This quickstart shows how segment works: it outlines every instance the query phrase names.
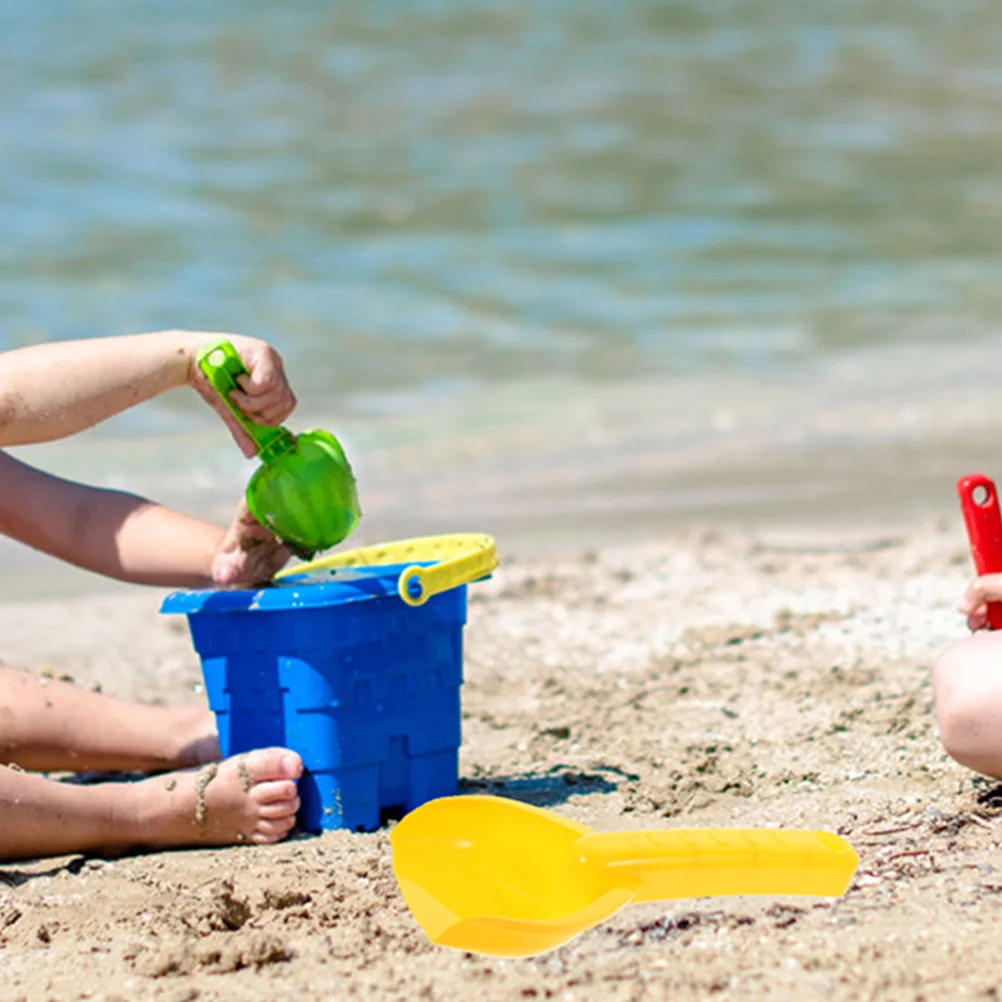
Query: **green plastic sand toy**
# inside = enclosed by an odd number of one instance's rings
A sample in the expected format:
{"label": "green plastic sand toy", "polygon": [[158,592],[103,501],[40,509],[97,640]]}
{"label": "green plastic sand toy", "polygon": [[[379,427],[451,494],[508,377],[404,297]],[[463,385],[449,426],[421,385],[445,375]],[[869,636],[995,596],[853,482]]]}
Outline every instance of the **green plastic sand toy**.
{"label": "green plastic sand toy", "polygon": [[312,430],[294,436],[287,428],[258,425],[245,416],[228,396],[238,386],[236,379],[248,372],[231,342],[221,339],[204,346],[197,358],[199,367],[253,441],[262,464],[251,477],[246,490],[247,505],[254,517],[281,539],[300,557],[307,558],[342,541],[353,531],[360,517],[355,480],[350,465],[338,440],[326,430]]}

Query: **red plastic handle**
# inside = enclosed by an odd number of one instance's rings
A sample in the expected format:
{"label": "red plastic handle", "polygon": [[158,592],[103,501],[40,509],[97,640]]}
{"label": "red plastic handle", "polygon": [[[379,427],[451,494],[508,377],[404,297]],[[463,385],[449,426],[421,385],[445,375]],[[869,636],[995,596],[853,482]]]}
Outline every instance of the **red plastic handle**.
{"label": "red plastic handle", "polygon": [[[1002,573],[1002,515],[1000,511],[998,493],[992,480],[980,473],[961,478],[957,486],[977,575]],[[1002,628],[1002,602],[988,604],[988,627],[993,630]]]}

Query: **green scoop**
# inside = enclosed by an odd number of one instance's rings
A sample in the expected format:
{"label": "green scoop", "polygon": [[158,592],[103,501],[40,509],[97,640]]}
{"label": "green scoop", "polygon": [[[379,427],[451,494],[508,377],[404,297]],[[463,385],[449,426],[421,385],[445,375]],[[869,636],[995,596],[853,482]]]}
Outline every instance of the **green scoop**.
{"label": "green scoop", "polygon": [[361,514],[352,469],[338,440],[327,431],[313,430],[294,435],[287,429],[256,424],[243,414],[230,398],[230,393],[238,388],[237,378],[248,373],[231,341],[221,339],[205,345],[197,357],[199,367],[252,440],[262,464],[251,477],[246,490],[247,505],[253,516],[282,540],[300,557],[307,558],[344,540],[356,526]]}

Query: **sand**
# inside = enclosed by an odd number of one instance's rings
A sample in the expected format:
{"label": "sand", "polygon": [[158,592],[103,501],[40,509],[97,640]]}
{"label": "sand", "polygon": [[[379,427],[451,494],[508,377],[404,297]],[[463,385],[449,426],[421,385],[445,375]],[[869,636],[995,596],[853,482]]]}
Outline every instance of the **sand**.
{"label": "sand", "polygon": [[[997,933],[1002,908],[1002,787],[950,763],[938,745],[931,715],[930,666],[940,649],[964,632],[955,604],[969,576],[969,558],[956,520],[914,525],[897,536],[845,543],[781,543],[747,532],[686,531],[639,544],[539,558],[510,558],[494,579],[471,589],[461,766],[464,786],[541,804],[601,829],[715,825],[817,827],[851,838],[862,859],[854,884],[843,899],[715,899],[634,905],[547,957],[505,962],[430,946],[396,891],[387,832],[300,837],[276,846],[156,853],[105,860],[78,856],[0,866],[0,996],[5,1000],[158,1000],[505,999],[879,999],[996,998],[1002,991]],[[116,694],[167,703],[198,701],[198,665],[182,622],[157,616],[157,591],[120,590],[97,596],[0,604],[4,656],[33,670],[58,672]]]}

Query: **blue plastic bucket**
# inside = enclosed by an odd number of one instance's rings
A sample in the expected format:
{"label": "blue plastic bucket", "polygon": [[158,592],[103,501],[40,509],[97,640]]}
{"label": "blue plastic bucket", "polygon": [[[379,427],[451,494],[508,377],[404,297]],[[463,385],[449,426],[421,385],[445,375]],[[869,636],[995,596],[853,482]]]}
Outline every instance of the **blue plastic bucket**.
{"label": "blue plastic bucket", "polygon": [[186,615],[195,648],[200,658],[209,704],[216,717],[223,756],[274,745],[292,748],[302,756],[305,769],[300,785],[302,808],[297,822],[306,831],[341,828],[373,830],[387,811],[406,812],[429,800],[456,793],[461,732],[462,637],[467,605],[465,584],[434,596],[420,607],[409,607],[397,594],[397,581],[406,564],[335,571],[324,575],[286,578],[280,585],[259,590],[174,592],[164,600],[160,612]]}

